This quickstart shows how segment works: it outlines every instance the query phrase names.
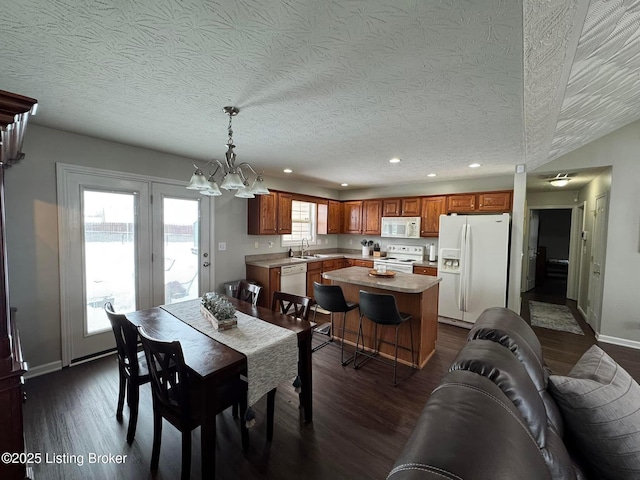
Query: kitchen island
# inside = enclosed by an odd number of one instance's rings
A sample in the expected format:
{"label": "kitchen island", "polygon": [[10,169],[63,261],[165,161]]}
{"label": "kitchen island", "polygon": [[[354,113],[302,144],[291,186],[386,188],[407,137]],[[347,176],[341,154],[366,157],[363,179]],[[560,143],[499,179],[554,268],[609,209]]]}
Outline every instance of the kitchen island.
{"label": "kitchen island", "polygon": [[[411,326],[413,330],[414,353],[418,368],[423,368],[435,351],[435,343],[437,338],[439,277],[402,273],[398,272],[391,278],[374,277],[370,275],[371,269],[362,267],[350,267],[324,273],[323,278],[330,280],[332,284],[341,286],[346,300],[359,303],[359,291],[364,290],[375,293],[394,294],[399,310],[412,315]],[[380,355],[393,359],[395,340],[395,328],[378,327],[378,334]],[[398,361],[407,364],[411,364],[411,350],[409,321],[400,327],[399,340]],[[359,310],[354,310],[346,315],[345,335],[344,342],[355,346],[359,320]],[[363,324],[364,345],[366,349],[373,350],[373,342],[374,324],[365,318]],[[335,315],[333,337],[340,339],[342,332],[341,315]]]}

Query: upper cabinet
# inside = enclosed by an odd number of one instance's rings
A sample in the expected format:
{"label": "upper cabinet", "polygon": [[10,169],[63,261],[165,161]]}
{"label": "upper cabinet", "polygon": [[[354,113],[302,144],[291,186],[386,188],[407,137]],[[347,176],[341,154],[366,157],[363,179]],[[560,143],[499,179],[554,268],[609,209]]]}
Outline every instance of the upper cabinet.
{"label": "upper cabinet", "polygon": [[485,192],[473,194],[461,194],[448,196],[448,213],[454,213],[492,212],[510,212],[512,207],[512,191],[498,191],[496,192]]}
{"label": "upper cabinet", "polygon": [[341,204],[339,201],[329,200],[328,203],[328,209],[327,234],[336,234],[340,233],[341,217]]}
{"label": "upper cabinet", "polygon": [[381,222],[383,203],[381,200],[363,200],[362,219],[362,233],[366,235],[381,235]]}
{"label": "upper cabinet", "polygon": [[440,215],[447,213],[447,196],[435,196],[431,197],[422,197],[421,220],[421,228],[420,237],[437,237],[439,234],[439,221]]}
{"label": "upper cabinet", "polygon": [[259,195],[252,199],[248,199],[248,234],[253,235],[271,235],[290,234],[292,225],[291,209],[292,203],[292,195],[285,192],[272,192],[267,195]]}
{"label": "upper cabinet", "polygon": [[387,217],[392,216],[401,216],[416,217],[421,215],[421,201],[420,197],[411,197],[407,198],[403,198],[383,199],[383,216]]}
{"label": "upper cabinet", "polygon": [[357,234],[362,233],[362,207],[363,201],[348,201],[342,203],[342,226],[341,233]]}

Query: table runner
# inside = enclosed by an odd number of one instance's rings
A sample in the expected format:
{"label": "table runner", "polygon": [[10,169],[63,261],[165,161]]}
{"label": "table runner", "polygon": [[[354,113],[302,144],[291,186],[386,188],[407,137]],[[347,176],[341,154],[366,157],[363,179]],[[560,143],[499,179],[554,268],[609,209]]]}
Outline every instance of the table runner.
{"label": "table runner", "polygon": [[202,333],[223,344],[247,356],[248,398],[249,406],[253,405],[263,396],[282,382],[295,378],[297,374],[298,354],[297,336],[295,332],[278,326],[249,315],[236,311],[237,323],[237,328],[221,331],[215,329],[209,321],[200,311],[201,299],[196,299],[172,304],[160,305],[163,309]]}

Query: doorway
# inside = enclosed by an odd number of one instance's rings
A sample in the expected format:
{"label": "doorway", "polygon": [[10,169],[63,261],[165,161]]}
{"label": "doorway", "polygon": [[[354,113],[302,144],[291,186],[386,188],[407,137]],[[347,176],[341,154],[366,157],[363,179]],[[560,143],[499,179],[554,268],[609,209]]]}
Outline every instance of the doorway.
{"label": "doorway", "polygon": [[102,307],[110,301],[116,310],[123,313],[196,297],[209,288],[209,222],[210,200],[193,191],[155,179],[91,168],[57,164],[59,215],[62,339],[63,367],[114,349],[115,343],[110,324]]}

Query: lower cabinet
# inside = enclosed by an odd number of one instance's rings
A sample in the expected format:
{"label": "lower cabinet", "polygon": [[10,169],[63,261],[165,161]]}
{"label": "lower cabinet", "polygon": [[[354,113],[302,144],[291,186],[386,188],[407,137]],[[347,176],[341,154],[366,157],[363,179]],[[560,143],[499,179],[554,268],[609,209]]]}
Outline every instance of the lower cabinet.
{"label": "lower cabinet", "polygon": [[308,297],[313,298],[313,286],[314,282],[323,283],[322,275],[323,269],[323,262],[318,261],[316,262],[311,262],[307,264],[307,276],[306,291]]}
{"label": "lower cabinet", "polygon": [[345,267],[357,266],[369,268],[373,268],[373,260],[355,259],[345,259]]}
{"label": "lower cabinet", "polygon": [[437,276],[437,268],[435,267],[413,266],[413,273],[416,274],[432,276]]}

